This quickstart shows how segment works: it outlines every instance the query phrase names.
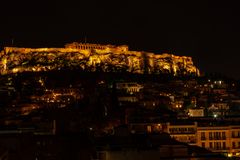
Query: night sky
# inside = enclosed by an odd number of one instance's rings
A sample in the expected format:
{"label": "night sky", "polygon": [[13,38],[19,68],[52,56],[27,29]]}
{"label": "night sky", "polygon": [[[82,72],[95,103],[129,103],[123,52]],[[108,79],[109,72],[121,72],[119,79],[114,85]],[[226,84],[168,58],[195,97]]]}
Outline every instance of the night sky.
{"label": "night sky", "polygon": [[154,1],[148,0],[144,1],[140,0],[119,0],[113,1],[95,0],[81,1],[67,0],[63,1],[51,0],[47,2],[35,0],[29,1],[19,1],[14,1],[0,2],[0,47],[11,46],[13,41],[13,46],[24,47],[63,47],[65,43],[76,41],[82,42],[86,39],[88,43],[114,44],[118,45],[125,44],[129,45],[130,50],[148,51],[158,53],[168,52],[177,55],[181,55],[192,56],[195,63],[201,71],[208,72],[218,72],[231,77],[240,78],[240,46],[239,36],[240,38],[239,5],[231,1],[223,3],[216,1],[212,2],[200,1],[194,1],[184,2],[180,0],[176,1],[167,0],[163,1],[159,0]]}

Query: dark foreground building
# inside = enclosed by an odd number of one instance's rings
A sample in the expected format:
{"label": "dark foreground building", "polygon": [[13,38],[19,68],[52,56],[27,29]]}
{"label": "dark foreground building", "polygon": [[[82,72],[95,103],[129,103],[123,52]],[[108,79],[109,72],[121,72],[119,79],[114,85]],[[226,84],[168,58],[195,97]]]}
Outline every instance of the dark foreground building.
{"label": "dark foreground building", "polygon": [[4,160],[41,160],[41,159],[48,160],[115,160],[136,159],[145,160],[152,159],[150,160],[171,159],[199,159],[203,160],[208,159],[212,159],[221,160],[227,158],[223,156],[215,154],[202,148],[189,146],[188,144],[178,142],[170,138],[170,136],[166,134],[154,135],[138,135],[121,132],[121,134],[116,134],[111,136],[107,136],[96,138],[87,133],[66,135],[44,135],[22,134],[6,134],[0,136],[0,143],[3,149],[0,156],[5,158]]}

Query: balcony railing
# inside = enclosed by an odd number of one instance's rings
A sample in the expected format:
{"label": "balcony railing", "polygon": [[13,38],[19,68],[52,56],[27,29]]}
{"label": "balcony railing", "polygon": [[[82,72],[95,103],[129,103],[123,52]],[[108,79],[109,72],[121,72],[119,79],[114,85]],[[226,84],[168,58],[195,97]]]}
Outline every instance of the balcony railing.
{"label": "balcony railing", "polygon": [[211,150],[229,150],[231,148],[227,147],[214,147],[210,148],[207,149]]}

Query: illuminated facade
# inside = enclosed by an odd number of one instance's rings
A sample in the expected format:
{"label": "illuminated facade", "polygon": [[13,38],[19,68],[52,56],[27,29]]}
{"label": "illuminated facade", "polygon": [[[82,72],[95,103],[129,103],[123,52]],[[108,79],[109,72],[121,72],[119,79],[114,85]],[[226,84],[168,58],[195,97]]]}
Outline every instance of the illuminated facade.
{"label": "illuminated facade", "polygon": [[170,134],[170,136],[178,141],[194,145],[197,143],[196,133],[197,131],[197,123],[195,122],[196,123],[184,124],[173,124],[167,123],[164,131]]}
{"label": "illuminated facade", "polygon": [[113,45],[106,45],[94,44],[86,43],[82,43],[72,42],[74,43],[69,43],[65,45],[65,48],[79,49],[86,50],[84,49],[91,50],[104,50],[119,51],[128,51],[128,46],[126,45],[117,46]]}
{"label": "illuminated facade", "polygon": [[3,74],[16,73],[28,71],[32,72],[43,71],[56,70],[60,70],[64,68],[76,68],[88,71],[118,72],[127,72],[143,74],[143,73],[152,74],[159,74],[164,73],[176,75],[186,75],[190,74],[199,75],[199,70],[194,65],[191,57],[181,56],[177,56],[170,54],[165,53],[161,55],[147,52],[133,51],[128,51],[128,46],[124,45],[120,46],[92,44],[78,43],[75,42],[70,44],[66,44],[64,48],[28,48],[6,47],[0,53],[1,58],[0,65],[0,73]]}
{"label": "illuminated facade", "polygon": [[135,93],[140,92],[141,89],[143,89],[143,86],[137,83],[131,82],[132,83],[123,82],[121,83],[116,83],[116,88],[120,90],[125,90],[127,94],[128,93],[131,94]]}
{"label": "illuminated facade", "polygon": [[234,156],[240,157],[240,126],[211,126],[207,127],[198,127],[197,130],[197,145],[208,149],[214,152],[219,152],[226,153],[229,157]]}
{"label": "illuminated facade", "polygon": [[192,108],[188,109],[188,115],[191,117],[204,117],[204,108]]}
{"label": "illuminated facade", "polygon": [[230,157],[232,156],[236,157],[240,157],[240,125],[230,125],[232,126],[223,125],[203,126],[199,125],[195,122],[196,123],[188,124],[173,124],[167,123],[165,128],[164,126],[164,132],[165,132],[169,133],[171,137],[181,142],[184,142],[192,145],[196,145],[205,148],[214,152],[223,153]]}

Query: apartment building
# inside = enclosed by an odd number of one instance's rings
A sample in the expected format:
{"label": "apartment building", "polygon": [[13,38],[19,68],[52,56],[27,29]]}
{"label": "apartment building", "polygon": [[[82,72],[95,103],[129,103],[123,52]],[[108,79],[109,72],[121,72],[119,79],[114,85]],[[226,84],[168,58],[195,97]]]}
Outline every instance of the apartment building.
{"label": "apartment building", "polygon": [[168,122],[167,124],[166,122],[166,126],[162,127],[164,128],[164,132],[166,132],[170,134],[170,136],[178,141],[183,142],[190,144],[195,145],[197,140],[196,138],[197,124],[196,122],[192,123],[188,123],[183,125],[182,123],[174,124]]}
{"label": "apartment building", "polygon": [[224,153],[231,157],[232,156],[240,156],[240,126],[207,126],[209,127],[203,126],[199,126],[201,127],[197,127],[197,145],[208,149],[214,152],[219,152]]}
{"label": "apartment building", "polygon": [[187,143],[191,145],[197,145],[197,146],[205,148],[213,152],[220,153],[221,153],[230,157],[234,156],[235,157],[240,157],[240,125],[213,125],[199,124],[196,122],[192,123],[188,122],[190,123],[166,123],[165,128],[163,125],[163,131],[169,133],[171,137],[181,142],[183,142]]}

